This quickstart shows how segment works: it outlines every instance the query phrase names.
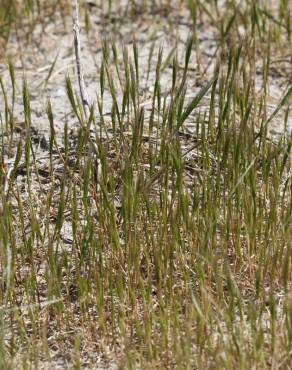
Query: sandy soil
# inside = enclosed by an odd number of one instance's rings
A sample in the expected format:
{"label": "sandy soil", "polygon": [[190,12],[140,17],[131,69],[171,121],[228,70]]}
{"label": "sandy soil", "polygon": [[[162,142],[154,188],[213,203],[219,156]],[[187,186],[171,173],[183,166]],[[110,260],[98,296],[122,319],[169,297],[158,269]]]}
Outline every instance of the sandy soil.
{"label": "sandy soil", "polygon": [[[99,73],[102,55],[102,39],[115,40],[119,52],[123,45],[127,46],[131,57],[134,37],[138,46],[140,67],[142,103],[146,105],[151,103],[150,98],[155,76],[155,68],[159,46],[163,46],[164,61],[176,45],[182,68],[186,40],[192,31],[192,24],[187,10],[173,1],[173,6],[168,7],[156,14],[144,13],[131,17],[124,18],[119,15],[126,11],[121,4],[120,9],[114,9],[110,20],[96,7],[91,8],[91,29],[87,37],[84,30],[84,22],[81,34],[82,56],[88,93],[93,104],[96,100],[96,96],[99,92]],[[16,69],[18,91],[17,102],[15,108],[16,115],[20,124],[23,119],[23,112],[21,92],[23,78],[26,78],[31,94],[31,104],[33,112],[33,125],[40,135],[48,133],[49,127],[46,112],[47,99],[51,99],[57,132],[62,132],[66,120],[70,128],[76,128],[65,87],[65,78],[68,74],[74,82],[77,95],[78,87],[76,81],[76,75],[71,16],[64,20],[57,17],[55,23],[49,22],[44,28],[39,26],[35,29],[31,43],[25,45],[23,40],[11,37],[8,47],[7,54],[13,59]],[[209,24],[208,20],[202,20],[197,30],[198,42],[198,52],[192,54],[190,70],[188,81],[189,90],[187,94],[189,99],[194,96],[204,82],[208,81],[212,75],[216,59],[215,54],[218,36],[218,31]],[[291,81],[292,70],[288,47],[286,55],[276,55],[271,62],[268,97],[268,112],[273,112]],[[271,123],[270,130],[276,134],[284,134],[283,111],[279,113]],[[167,93],[171,79],[170,60],[164,67],[162,75],[163,86],[161,90]],[[11,91],[7,67],[3,62],[0,66],[0,71],[9,97]],[[112,101],[108,92],[105,96],[104,104],[106,115],[110,114]],[[262,85],[261,66],[259,61],[256,85],[260,96]],[[147,73],[149,52],[154,43],[154,50],[148,78]],[[44,83],[56,57],[56,63],[48,84],[44,88]],[[292,119],[290,114],[288,118],[288,131],[292,131]],[[241,34],[244,38],[244,30],[240,29]]]}

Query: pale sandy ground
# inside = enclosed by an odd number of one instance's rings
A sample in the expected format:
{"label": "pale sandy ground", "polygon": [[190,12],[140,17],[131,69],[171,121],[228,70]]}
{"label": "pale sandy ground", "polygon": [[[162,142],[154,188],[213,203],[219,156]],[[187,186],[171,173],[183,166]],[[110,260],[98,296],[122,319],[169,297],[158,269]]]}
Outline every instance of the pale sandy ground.
{"label": "pale sandy ground", "polygon": [[[65,90],[65,78],[68,74],[75,83],[76,92],[78,93],[76,77],[71,18],[69,15],[65,21],[57,18],[54,24],[50,22],[43,31],[40,27],[35,30],[33,38],[35,42],[25,47],[20,45],[15,38],[11,37],[7,55],[11,55],[15,64],[18,90],[17,102],[15,107],[16,115],[21,123],[23,112],[21,92],[23,77],[27,80],[31,95],[31,104],[33,112],[33,126],[41,133],[48,134],[49,127],[45,110],[48,99],[52,102],[56,130],[62,132],[66,119],[70,128],[76,127],[76,121],[72,120],[71,109]],[[156,58],[159,46],[163,45],[165,60],[177,42],[178,45],[178,56],[183,68],[183,55],[185,48],[184,44],[191,32],[191,22],[186,11],[180,7],[175,8],[167,17],[160,14],[142,14],[137,17],[122,22],[118,19],[120,12],[118,8],[112,17],[117,17],[117,25],[108,23],[101,16],[97,8],[93,8],[91,19],[92,27],[88,38],[83,30],[81,34],[82,56],[88,93],[93,104],[99,91],[99,71],[102,55],[101,50],[103,37],[115,41],[119,51],[123,44],[127,46],[132,57],[133,36],[139,48],[141,85],[143,92],[142,102],[146,105],[151,103],[149,99],[155,77],[155,70]],[[198,27],[199,50],[200,55],[192,54],[188,84],[189,85],[188,98],[194,96],[202,84],[212,76],[213,68],[215,62],[212,58],[216,45],[217,31],[210,26],[202,24]],[[269,80],[268,103],[268,111],[273,112],[288,87],[286,75],[292,74],[291,57],[287,48],[287,55],[280,59],[276,57],[271,63],[275,68],[275,75]],[[270,131],[275,134],[283,134],[285,130],[283,126],[283,112],[280,112],[270,124]],[[162,91],[167,91],[171,80],[171,70],[168,64],[162,74]],[[7,67],[2,63],[0,67],[0,71],[8,94],[11,92]],[[153,42],[155,42],[154,55],[151,65],[148,83],[146,79],[148,55]],[[46,88],[40,86],[45,80],[57,55],[57,60],[52,75]],[[112,101],[108,92],[104,101],[105,111],[109,116],[111,108]],[[288,120],[287,132],[292,131],[292,118],[290,113]],[[261,74],[256,82],[260,95],[261,89]],[[204,76],[202,73],[210,62],[210,66]]]}

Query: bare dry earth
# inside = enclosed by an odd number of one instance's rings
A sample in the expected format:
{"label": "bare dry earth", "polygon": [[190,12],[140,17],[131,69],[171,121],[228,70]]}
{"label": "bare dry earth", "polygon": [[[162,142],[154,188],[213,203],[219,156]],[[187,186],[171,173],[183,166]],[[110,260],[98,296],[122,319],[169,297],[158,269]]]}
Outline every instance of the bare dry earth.
{"label": "bare dry earth", "polygon": [[[49,99],[52,103],[56,132],[61,144],[66,121],[73,137],[79,127],[66,95],[65,82],[66,75],[71,76],[78,95],[76,77],[71,18],[62,19],[56,16],[55,21],[47,23],[44,27],[37,26],[29,43],[12,35],[8,47],[7,53],[15,63],[17,82],[17,99],[15,107],[16,124],[19,131],[19,137],[25,135],[24,118],[22,99],[22,84],[25,77],[31,93],[32,123],[35,152],[39,168],[43,168],[45,176],[49,156],[48,151],[49,125],[46,113],[46,106]],[[151,94],[154,84],[156,63],[159,46],[163,45],[164,62],[162,76],[162,92],[166,94],[171,84],[171,73],[170,62],[167,58],[176,45],[177,47],[179,60],[183,69],[185,43],[192,30],[192,24],[187,9],[173,1],[158,13],[144,13],[125,17],[121,16],[125,11],[124,7],[114,10],[110,19],[96,7],[91,8],[91,29],[88,36],[83,32],[81,36],[82,57],[89,96],[94,104],[99,93],[99,78],[102,55],[102,39],[114,40],[119,51],[125,44],[129,49],[129,53],[132,57],[133,37],[139,48],[141,103],[146,109],[151,106]],[[210,25],[209,19],[201,19],[197,31],[199,50],[192,55],[189,76],[187,98],[191,99],[212,76],[217,55],[215,54],[218,37],[218,30]],[[290,47],[284,50],[276,50],[271,63],[269,86],[268,112],[272,114],[291,81],[292,69],[290,61]],[[110,351],[104,354],[106,361],[96,353],[85,343],[83,347],[81,361],[83,368],[108,369],[116,368],[110,361]],[[39,368],[52,369],[70,368],[70,356],[60,355],[60,348],[53,348],[54,338],[52,333],[52,362],[39,362]],[[271,123],[269,128],[272,138],[276,140],[285,133],[283,114],[281,110]],[[7,94],[11,97],[11,85],[6,64],[2,63],[0,68]],[[104,108],[109,126],[112,100],[108,90],[104,100]],[[65,247],[70,243],[71,227],[69,222],[64,224],[62,232]],[[256,84],[259,96],[262,94],[262,82],[260,61]],[[185,131],[191,134],[196,127],[195,120],[191,118],[186,122]],[[56,56],[57,60],[53,72],[46,87],[43,86]],[[8,166],[13,166],[15,152],[8,152],[6,156]],[[148,78],[148,58],[153,43],[155,43],[154,51]],[[42,198],[37,190],[35,204],[41,209]],[[201,111],[208,107],[210,101],[206,97],[201,103]],[[292,118],[290,113],[288,120],[287,132],[292,131]],[[244,29],[238,29],[239,34],[244,38]],[[48,189],[52,186],[44,180],[44,186]],[[0,111],[3,106],[3,99],[1,95],[0,100]],[[22,275],[25,279],[25,266]],[[122,93],[117,89],[120,99]],[[73,349],[68,344],[69,352]],[[71,323],[73,331],[75,323]],[[187,149],[188,143],[184,143]]]}
{"label": "bare dry earth", "polygon": [[[163,46],[164,61],[162,77],[162,91],[166,93],[170,90],[171,72],[171,58],[167,60],[176,45],[182,69],[184,61],[185,42],[192,31],[192,23],[187,9],[173,1],[173,6],[167,6],[158,13],[145,13],[124,17],[119,16],[126,10],[121,6],[113,12],[110,19],[96,7],[92,8],[91,15],[91,29],[88,37],[83,30],[81,34],[82,56],[88,92],[92,103],[96,102],[96,97],[99,92],[99,75],[102,56],[102,39],[114,40],[120,52],[123,45],[127,46],[131,55],[134,38],[139,48],[141,99],[142,105],[148,106],[152,103],[149,99],[153,90],[158,49]],[[48,24],[36,27],[32,37],[32,41],[28,43],[20,38],[11,37],[7,53],[15,63],[19,95],[15,110],[20,124],[23,120],[23,110],[21,93],[23,78],[27,80],[31,95],[31,102],[33,113],[33,125],[40,133],[45,135],[50,131],[45,110],[49,98],[53,107],[57,132],[62,132],[66,120],[70,128],[76,128],[77,123],[72,120],[71,109],[65,88],[65,76],[70,75],[73,81],[76,77],[71,18],[61,19],[57,16],[54,22],[50,21]],[[189,89],[187,95],[189,99],[195,95],[204,82],[208,81],[212,75],[218,52],[216,54],[217,42],[219,37],[217,29],[213,27],[207,19],[202,19],[197,29],[198,43],[198,53],[193,53],[188,80]],[[268,112],[273,112],[287,88],[291,83],[292,68],[291,63],[291,45],[283,50],[276,50],[271,62],[268,91]],[[271,132],[275,134],[284,134],[283,117],[280,112],[270,126]],[[0,69],[7,93],[11,92],[11,86],[7,66],[2,62]],[[262,63],[259,57],[257,69],[256,84],[259,96],[262,94]],[[104,99],[105,112],[110,115],[112,104],[109,92]],[[44,89],[44,83],[55,58],[57,59],[52,75],[47,85]],[[148,57],[154,42],[154,50],[148,78]],[[239,37],[244,39],[245,33],[244,28],[238,28]],[[292,131],[292,119],[290,114],[288,118],[288,131]],[[187,128],[191,126],[192,122],[188,122]],[[74,85],[78,94],[77,83]],[[122,52],[120,57],[122,65]]]}

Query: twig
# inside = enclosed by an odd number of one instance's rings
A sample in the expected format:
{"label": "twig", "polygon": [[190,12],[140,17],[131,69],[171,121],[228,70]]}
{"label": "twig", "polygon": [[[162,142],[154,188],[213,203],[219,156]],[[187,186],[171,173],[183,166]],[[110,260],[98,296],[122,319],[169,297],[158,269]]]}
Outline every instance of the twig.
{"label": "twig", "polygon": [[[90,118],[90,109],[89,98],[86,90],[86,86],[84,81],[84,77],[83,68],[81,60],[80,34],[79,16],[78,7],[78,0],[73,0],[73,29],[74,37],[75,55],[77,68],[78,80],[83,109],[86,120]],[[98,149],[95,144],[89,136],[89,143],[88,160],[94,160],[94,167],[95,191],[97,192],[99,188],[98,184],[99,182],[99,166],[100,162],[97,155]],[[90,119],[85,127],[88,131],[90,128]]]}
{"label": "twig", "polygon": [[86,119],[89,117],[90,109],[90,107],[88,95],[86,90],[86,86],[84,81],[84,77],[83,68],[81,60],[80,34],[79,14],[78,9],[78,0],[73,0],[73,26],[74,40],[75,54],[77,70],[78,80],[80,92],[82,103],[83,108]]}

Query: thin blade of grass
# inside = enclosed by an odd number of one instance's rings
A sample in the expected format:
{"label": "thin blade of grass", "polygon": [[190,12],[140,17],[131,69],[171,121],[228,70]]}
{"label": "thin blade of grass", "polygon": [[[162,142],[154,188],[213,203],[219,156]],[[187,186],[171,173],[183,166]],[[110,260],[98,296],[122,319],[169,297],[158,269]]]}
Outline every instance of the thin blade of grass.
{"label": "thin blade of grass", "polygon": [[193,111],[198,105],[202,99],[206,94],[213,84],[217,82],[217,80],[218,76],[216,74],[208,83],[207,85],[203,87],[195,97],[188,105],[182,114],[179,120],[179,126],[181,126],[183,124]]}

